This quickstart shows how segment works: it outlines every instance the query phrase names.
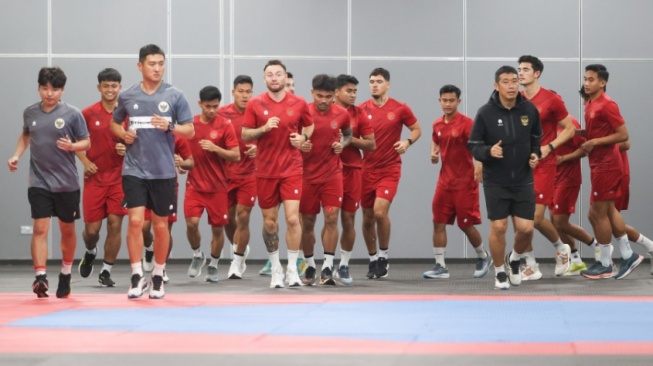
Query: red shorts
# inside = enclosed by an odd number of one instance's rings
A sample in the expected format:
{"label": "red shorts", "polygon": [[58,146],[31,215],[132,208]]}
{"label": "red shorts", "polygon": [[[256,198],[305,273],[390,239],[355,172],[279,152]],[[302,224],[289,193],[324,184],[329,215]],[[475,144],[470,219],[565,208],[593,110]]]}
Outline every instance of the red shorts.
{"label": "red shorts", "polygon": [[553,202],[549,206],[549,210],[552,214],[557,215],[570,215],[574,213],[580,189],[580,185],[576,186],[566,187],[555,187]]}
{"label": "red shorts", "polygon": [[257,191],[256,189],[257,185],[257,181],[255,176],[251,176],[251,177],[240,179],[229,180],[228,189],[228,207],[232,207],[238,204],[249,207],[253,207],[256,201]]}
{"label": "red shorts", "polygon": [[362,172],[360,168],[354,168],[343,166],[342,176],[343,182],[343,193],[342,210],[349,212],[356,212],[360,206],[361,194],[361,188]]}
{"label": "red shorts", "polygon": [[615,203],[615,208],[619,211],[627,210],[629,205],[629,191],[630,175],[623,175],[621,181],[621,185],[620,189],[621,196],[615,200],[614,205]]}
{"label": "red shorts", "polygon": [[432,203],[433,223],[445,223],[452,226],[456,218],[459,227],[463,228],[482,223],[481,222],[479,199],[479,190],[477,185],[474,189],[452,190],[436,189]]}
{"label": "red shorts", "polygon": [[554,193],[555,189],[556,167],[555,165],[546,165],[542,166],[538,166],[533,172],[535,194],[536,200],[536,204],[550,205],[553,201]]}
{"label": "red shorts", "polygon": [[374,208],[374,203],[376,198],[382,198],[391,202],[396,194],[401,174],[401,166],[385,172],[363,172],[362,177],[362,187],[361,206],[365,209]]}
{"label": "red shorts", "polygon": [[194,190],[191,186],[187,186],[184,201],[184,214],[186,218],[196,217],[200,218],[205,209],[208,216],[208,222],[210,226],[224,226],[229,223],[227,212],[228,211],[227,200],[227,192],[201,192]]}
{"label": "red shorts", "polygon": [[598,172],[591,172],[591,189],[590,204],[596,201],[616,201],[621,195],[621,183],[623,176],[622,172],[617,170],[618,171]]}
{"label": "red shorts", "polygon": [[325,210],[329,210],[333,208],[340,208],[342,204],[343,190],[343,177],[341,173],[337,173],[332,176],[330,180],[322,183],[312,184],[303,184],[302,195],[299,210],[301,214],[308,215],[317,215],[320,211],[320,206],[325,207]]}
{"label": "red shorts", "polygon": [[91,223],[100,221],[107,217],[108,213],[122,216],[127,215],[127,209],[122,205],[124,197],[122,188],[122,184],[118,184],[103,186],[85,183],[83,193],[83,214],[85,223]]}
{"label": "red shorts", "polygon": [[302,194],[302,175],[297,175],[293,176],[280,178],[263,178],[257,177],[257,193],[259,201],[259,207],[262,209],[266,209],[275,207],[284,201],[291,200],[295,200],[300,201]]}

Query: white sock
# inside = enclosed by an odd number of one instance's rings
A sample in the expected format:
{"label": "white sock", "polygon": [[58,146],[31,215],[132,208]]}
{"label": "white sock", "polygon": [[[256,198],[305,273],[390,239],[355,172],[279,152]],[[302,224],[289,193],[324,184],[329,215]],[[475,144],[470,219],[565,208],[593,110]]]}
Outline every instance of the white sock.
{"label": "white sock", "polygon": [[65,275],[70,274],[71,274],[72,268],[72,262],[62,262],[62,266],[61,273]]}
{"label": "white sock", "polygon": [[106,270],[107,272],[111,272],[113,265],[109,264],[105,262],[103,262],[103,266],[101,272]]}
{"label": "white sock", "polygon": [[153,245],[149,246],[151,247],[145,247],[145,250],[149,252],[153,252]]}
{"label": "white sock", "polygon": [[348,266],[349,266],[349,261],[351,257],[351,252],[349,251],[345,251],[341,249],[341,255],[339,267]]}
{"label": "white sock", "polygon": [[296,271],[297,269],[297,261],[299,254],[299,252],[297,251],[288,250],[288,268],[294,268]]}
{"label": "white sock", "polygon": [[536,265],[537,263],[533,251],[529,251],[531,252],[526,252],[522,253],[521,257],[526,259],[526,264],[531,267]]}
{"label": "white sock", "polygon": [[271,269],[274,270],[274,269],[282,267],[280,261],[279,255],[279,251],[277,249],[277,251],[270,253],[269,254],[269,258],[271,265]]}
{"label": "white sock", "polygon": [[376,253],[373,255],[369,255],[369,258],[370,262],[376,261],[378,258],[378,254]]}
{"label": "white sock", "polygon": [[316,265],[314,256],[310,256],[305,258],[307,265],[310,267],[316,268]]}
{"label": "white sock", "polygon": [[92,249],[87,249],[87,253],[94,255],[98,254],[97,253],[97,247]]}
{"label": "white sock", "polygon": [[303,249],[300,249],[298,252],[298,258],[306,259],[305,258],[305,257]]}
{"label": "white sock", "polygon": [[503,272],[504,274],[505,272],[505,267],[503,266],[497,267],[495,266],[494,268],[495,272],[495,276],[499,273]]}
{"label": "white sock", "polygon": [[564,243],[562,242],[560,238],[557,241],[553,242],[552,243],[556,251],[557,252],[561,251]]}
{"label": "white sock", "polygon": [[612,261],[611,255],[612,251],[612,245],[608,243],[609,244],[599,244],[600,254],[600,259],[603,266],[607,267],[611,265]]}
{"label": "white sock", "polygon": [[582,261],[581,259],[578,251],[575,251],[571,253],[571,259],[573,263],[577,263],[578,264],[582,263]]}
{"label": "white sock", "polygon": [[139,261],[135,263],[131,263],[132,272],[132,276],[134,274],[137,274],[141,276],[142,278],[143,274],[143,273],[141,261]]}
{"label": "white sock", "polygon": [[209,265],[209,266],[217,268],[218,266],[218,262],[220,258],[221,257],[216,258],[211,255],[211,259]]}
{"label": "white sock", "polygon": [[443,268],[446,268],[446,266],[444,257],[445,253],[445,248],[434,247],[433,250],[436,264],[440,264]]}
{"label": "white sock", "polygon": [[232,243],[232,254],[236,252],[237,252],[237,245],[236,243]]}
{"label": "white sock", "polygon": [[647,252],[649,252],[653,251],[653,241],[652,241],[648,238],[642,234],[641,233],[639,237],[636,242],[637,243],[643,245],[646,249]]}
{"label": "white sock", "polygon": [[193,249],[193,256],[198,258],[202,256],[201,247],[196,248],[198,249]]}
{"label": "white sock", "polygon": [[474,247],[475,252],[476,252],[478,258],[484,259],[487,257],[487,253],[484,247],[484,245],[482,242],[478,247]]}
{"label": "white sock", "polygon": [[380,249],[379,248],[378,257],[381,258],[388,258],[388,253],[389,249],[384,249],[386,250]]}
{"label": "white sock", "polygon": [[515,261],[519,261],[522,256],[523,255],[521,255],[517,253],[513,250],[510,255],[509,258],[509,259],[511,262]]}
{"label": "white sock", "polygon": [[332,254],[326,254],[325,252],[324,257],[325,257],[324,260],[322,268],[323,269],[329,267],[327,268],[333,269],[333,263],[334,255]]}
{"label": "white sock", "polygon": [[153,273],[152,271],[152,276],[163,276],[163,273],[165,269],[165,263],[163,264],[156,263],[156,260],[154,263]]}
{"label": "white sock", "polygon": [[623,259],[628,259],[632,256],[633,252],[628,239],[627,235],[624,235],[621,237],[616,238],[618,243],[621,254]]}

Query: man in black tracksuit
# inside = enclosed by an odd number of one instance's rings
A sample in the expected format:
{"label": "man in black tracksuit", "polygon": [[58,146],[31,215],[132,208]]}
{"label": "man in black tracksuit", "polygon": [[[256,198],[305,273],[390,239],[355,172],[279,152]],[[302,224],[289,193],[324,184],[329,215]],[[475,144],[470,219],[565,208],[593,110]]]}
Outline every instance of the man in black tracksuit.
{"label": "man in black tracksuit", "polygon": [[512,252],[505,261],[509,263],[510,283],[516,286],[521,283],[519,264],[520,255],[532,241],[534,224],[535,198],[532,169],[537,165],[540,155],[540,139],[542,134],[538,112],[535,106],[520,94],[517,70],[510,66],[502,66],[495,74],[495,90],[487,103],[479,109],[473,125],[468,145],[475,159],[483,163],[483,181],[488,217],[491,221],[491,230],[489,240],[491,253],[495,266],[495,288],[505,290],[510,287],[504,268],[505,236],[508,224],[508,216],[512,216],[513,225],[515,230],[515,241]]}

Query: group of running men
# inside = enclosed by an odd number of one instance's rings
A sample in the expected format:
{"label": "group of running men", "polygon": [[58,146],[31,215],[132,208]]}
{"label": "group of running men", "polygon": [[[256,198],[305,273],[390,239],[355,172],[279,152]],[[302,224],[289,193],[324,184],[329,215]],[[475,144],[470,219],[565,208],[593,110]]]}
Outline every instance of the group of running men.
{"label": "group of running men", "polygon": [[[271,59],[263,69],[267,92],[253,98],[253,78],[241,74],[234,79],[232,92],[233,104],[221,107],[222,93],[214,86],[204,87],[199,94],[200,115],[192,116],[186,97],[179,90],[164,82],[165,54],[157,45],[147,45],[140,49],[138,67],[144,79],[121,92],[121,75],[116,69],[103,69],[97,77],[101,100],[81,111],[60,101],[67,78],[60,68],[41,68],[38,79],[41,101],[25,109],[23,131],[8,165],[15,172],[20,155],[30,146],[29,199],[35,226],[31,246],[36,277],[32,288],[38,297],[48,297],[49,286],[46,274],[47,236],[52,215],[60,219],[62,264],[56,296],[68,298],[76,243],[74,220],[79,218],[80,189],[74,155],[84,164],[83,206],[85,226],[82,236],[87,249],[78,267],[81,277],[92,275],[103,219],[108,219],[103,262],[98,279],[101,286],[114,287],[111,271],[121,245],[122,218],[128,216],[127,243],[132,272],[128,298],[140,298],[149,287],[149,298],[164,298],[165,266],[172,244],[170,231],[177,217],[177,174],[188,174],[183,205],[189,243],[194,254],[187,275],[197,278],[208,263],[205,281],[218,283],[218,264],[223,248],[225,230],[232,245],[233,256],[227,278],[242,279],[250,240],[249,217],[257,198],[263,217],[263,239],[270,259],[260,273],[271,275],[270,288],[322,285],[353,284],[348,265],[355,240],[354,219],[360,203],[363,209],[363,234],[370,260],[367,279],[387,277],[390,234],[389,208],[399,185],[402,155],[421,137],[420,125],[409,107],[389,97],[390,73],[382,67],[372,70],[369,80],[372,98],[356,107],[357,79],[350,75],[316,75],[312,82],[312,104],[295,95],[292,76],[281,61]],[[587,128],[583,131],[566,109],[560,97],[537,84],[544,65],[533,55],[519,58],[519,72],[507,66],[497,71],[494,95],[478,114],[476,122],[458,112],[461,90],[451,84],[441,88],[439,99],[444,115],[433,123],[431,162],[443,161],[433,201],[433,241],[435,266],[424,274],[424,278],[449,278],[445,262],[446,226],[456,219],[478,255],[474,277],[484,277],[494,262],[496,289],[543,277],[532,252],[533,226],[555,245],[557,276],[581,274],[590,278],[625,277],[644,259],[630,250],[628,238],[653,251],[653,242],[624,224],[618,211],[627,207],[627,133],[616,105],[604,93],[608,70],[587,68],[584,86]],[[580,157],[589,154],[593,190],[590,217],[597,240],[570,221],[580,186]],[[475,226],[481,222],[478,183],[483,181],[491,226],[489,254]],[[288,265],[284,274],[279,257],[279,205],[284,205]],[[321,236],[324,259],[319,275],[314,257],[316,215],[322,212],[325,221]],[[573,238],[594,246],[598,258],[589,270],[579,257]],[[210,260],[202,253],[199,219],[206,209],[211,232]],[[516,233],[513,252],[505,256],[508,277],[504,268],[505,234],[508,216],[512,216]],[[612,269],[610,240],[614,233],[624,259],[618,272]],[[335,266],[339,219],[342,224],[340,263]],[[618,160],[612,156],[613,146],[623,147]],[[401,140],[403,125],[410,131],[408,138]],[[552,221],[543,216],[549,206]]]}

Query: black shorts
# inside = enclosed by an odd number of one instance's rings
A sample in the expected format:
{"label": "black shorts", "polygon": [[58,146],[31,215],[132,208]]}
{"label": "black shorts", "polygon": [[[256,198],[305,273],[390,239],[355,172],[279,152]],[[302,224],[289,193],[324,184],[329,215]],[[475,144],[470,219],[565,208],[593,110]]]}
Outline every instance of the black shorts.
{"label": "black shorts", "polygon": [[177,211],[175,186],[176,178],[164,179],[143,179],[132,176],[123,176],[122,181],[124,196],[123,206],[127,208],[141,207],[143,206],[151,210],[158,216],[167,216]]}
{"label": "black shorts", "polygon": [[489,220],[498,220],[507,218],[508,216],[512,216],[534,221],[535,206],[536,202],[535,198],[534,185],[530,184],[528,185],[513,187],[498,187],[492,186],[488,187],[484,187],[484,191],[487,211]]}
{"label": "black shorts", "polygon": [[80,218],[80,190],[69,192],[59,192],[53,193],[44,188],[30,187],[28,190],[28,198],[31,208],[31,214],[33,219],[49,218],[53,216],[58,217],[60,221],[67,223],[71,223]]}

